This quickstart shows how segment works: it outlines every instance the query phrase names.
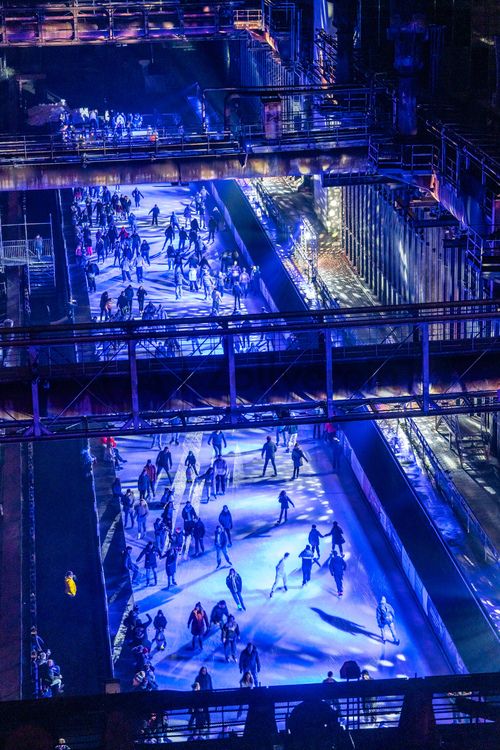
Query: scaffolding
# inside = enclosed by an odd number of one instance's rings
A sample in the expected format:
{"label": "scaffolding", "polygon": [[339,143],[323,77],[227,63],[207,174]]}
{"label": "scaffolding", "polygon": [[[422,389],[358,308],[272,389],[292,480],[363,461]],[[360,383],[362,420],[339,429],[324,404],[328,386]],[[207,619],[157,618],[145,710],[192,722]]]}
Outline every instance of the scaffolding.
{"label": "scaffolding", "polygon": [[52,218],[50,215],[48,222],[27,222],[25,214],[23,223],[3,224],[0,219],[0,272],[9,266],[23,266],[26,270],[27,287],[30,294],[35,290],[49,283],[53,286],[55,285],[54,244]]}

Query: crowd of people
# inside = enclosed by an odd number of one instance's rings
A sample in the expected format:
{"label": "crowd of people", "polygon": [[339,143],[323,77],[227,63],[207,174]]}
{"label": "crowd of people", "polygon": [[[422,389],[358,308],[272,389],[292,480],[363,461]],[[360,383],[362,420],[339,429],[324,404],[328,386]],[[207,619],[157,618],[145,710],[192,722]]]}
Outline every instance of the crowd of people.
{"label": "crowd of people", "polygon": [[152,123],[145,124],[143,115],[139,111],[135,113],[108,109],[101,112],[96,108],[82,107],[75,109],[70,109],[65,106],[59,114],[59,132],[64,143],[87,143],[97,139],[109,140],[118,144],[122,139],[134,136],[144,136],[157,139],[159,124],[156,120]]}
{"label": "crowd of people", "polygon": [[63,678],[60,667],[55,660],[51,651],[46,644],[43,638],[39,635],[36,626],[31,628],[30,636],[31,652],[31,677],[34,697],[39,698],[48,698],[58,696],[63,694],[64,690]]}
{"label": "crowd of people", "polygon": [[[239,643],[244,633],[238,621],[238,613],[246,612],[244,578],[233,563],[230,554],[238,536],[238,517],[224,501],[230,477],[225,454],[229,441],[221,430],[214,430],[207,439],[214,453],[208,467],[202,471],[192,450],[187,451],[183,464],[186,488],[191,483],[201,482],[200,503],[196,510],[192,502],[192,491],[185,500],[175,498],[172,444],[179,444],[179,433],[168,433],[169,442],[163,443],[164,435],[153,436],[151,449],[159,448],[154,458],[147,458],[137,480],[137,491],[132,486],[123,491],[121,481],[116,475],[111,488],[112,495],[122,508],[124,526],[128,533],[145,544],[134,556],[131,544],[127,544],[123,552],[123,568],[130,575],[133,586],[158,586],[160,561],[165,560],[165,580],[159,583],[174,594],[181,590],[176,579],[178,565],[208,554],[214,554],[214,566],[217,571],[224,563],[228,568],[224,583],[229,599],[219,598],[207,611],[199,600],[190,611],[185,623],[191,643],[186,648],[196,653],[202,652],[208,638],[211,649],[220,650],[222,660],[239,664],[241,679],[245,678],[245,686],[258,686],[261,666],[260,657],[255,644],[250,643],[238,653]],[[308,585],[315,565],[320,569],[324,562],[334,581],[339,599],[344,595],[344,576],[347,569],[344,548],[346,541],[343,529],[335,519],[326,529],[318,523],[312,523],[301,548],[294,553],[285,552],[276,564],[274,580],[269,591],[269,598],[288,591],[289,566],[300,564],[303,588]],[[161,608],[153,618],[148,614],[144,620],[139,615],[139,609],[136,605],[129,613],[125,622],[127,630],[125,641],[134,657],[133,690],[157,690],[153,655],[167,648],[168,634],[166,617]],[[294,481],[299,463],[294,456],[294,451],[299,451],[302,459],[308,460],[299,444],[297,426],[277,427],[280,448],[294,469],[289,481]],[[375,612],[383,643],[389,630],[393,643],[398,644],[394,621],[394,610],[383,596]],[[275,526],[289,523],[288,513],[295,510],[293,494],[281,489],[276,500],[280,510]],[[264,461],[263,476],[269,453],[275,472],[278,467],[275,460],[279,445],[268,435],[261,450]],[[219,499],[223,500],[211,532],[207,528],[202,507]],[[123,459],[114,440],[104,439],[111,459],[122,465]],[[152,523],[150,509],[152,503],[159,505],[160,511]],[[331,546],[322,561],[322,539],[329,540]],[[201,689],[207,689],[208,678],[201,681]],[[219,633],[216,645],[212,637],[214,631]],[[231,612],[228,600],[234,602],[235,609]],[[154,635],[147,633],[150,626],[154,627]],[[193,684],[199,683],[198,675]]]}
{"label": "crowd of people", "polygon": [[[123,287],[115,300],[108,288],[100,292],[98,320],[102,321],[140,319],[163,319],[167,317],[164,301],[152,299],[148,286],[151,270],[151,244],[141,233],[137,218],[143,195],[137,186],[128,195],[116,188],[113,192],[106,186],[97,188],[75,188],[71,212],[76,238],[75,261],[84,268],[90,295],[97,292],[101,270],[110,264],[121,272]],[[166,278],[174,300],[182,300],[186,294],[201,296],[201,300],[207,304],[207,317],[215,317],[223,314],[222,299],[230,299],[233,314],[244,312],[243,303],[250,293],[257,294],[260,288],[260,270],[258,266],[248,267],[237,250],[231,251],[221,248],[219,252],[210,250],[223,226],[223,219],[217,206],[209,205],[207,189],[203,185],[192,197],[190,203],[164,217],[156,203],[145,213],[162,242],[161,251],[155,254],[155,263],[161,262],[161,275]],[[244,320],[241,325],[242,331],[238,345],[242,348],[250,348],[249,326]],[[175,340],[169,339],[167,343],[175,356]]]}
{"label": "crowd of people", "polygon": [[[239,626],[235,615],[230,613],[225,600],[220,600],[212,608],[209,616],[200,602],[196,602],[187,619],[187,628],[191,635],[191,650],[203,649],[204,640],[215,632],[221,644],[225,661],[237,663],[240,671],[240,687],[255,687],[259,685],[259,676],[261,665],[259,653],[254,644],[249,641],[238,655],[238,646],[241,636]],[[167,618],[160,608],[153,619],[148,613],[142,620],[138,605],[133,605],[123,622],[126,629],[125,642],[130,649],[133,658],[134,674],[132,680],[132,689],[137,692],[158,690],[158,686],[155,676],[155,669],[152,658],[156,652],[165,650],[167,641],[165,630],[168,624]],[[199,684],[201,690],[214,690],[214,684],[206,666],[201,666],[193,682]],[[225,583],[229,588],[236,584],[228,579],[237,579],[238,574],[231,568]],[[150,626],[154,631],[154,636],[149,630]],[[238,610],[245,608],[239,605]]]}
{"label": "crowd of people", "polygon": [[[164,217],[156,203],[143,215],[142,222],[151,217],[150,230],[157,227],[162,245],[159,252],[152,253],[150,235],[147,240],[139,226],[137,216],[144,196],[136,186],[128,196],[116,189],[112,193],[107,187],[99,188],[75,188],[71,210],[76,236],[75,259],[85,270],[89,294],[100,294],[98,302],[94,304],[94,320],[102,321],[139,319],[148,320],[164,320],[168,317],[167,308],[171,303],[206,304],[205,319],[210,320],[229,313],[243,315],[238,334],[233,337],[235,352],[249,352],[276,348],[276,341],[272,331],[253,336],[250,321],[245,315],[246,309],[259,300],[261,274],[258,266],[246,264],[238,251],[225,249],[216,239],[224,223],[217,206],[209,206],[208,191],[203,187],[193,195],[190,203]],[[158,358],[174,357],[180,354],[194,355],[215,352],[222,343],[217,333],[221,326],[214,321],[210,324],[215,337],[192,337],[190,343],[171,335],[154,341],[154,356]],[[114,295],[111,287],[99,290],[101,273],[111,267],[117,268],[122,280],[122,289]],[[160,300],[151,289],[150,282],[157,281],[166,281],[166,292]],[[104,358],[114,355],[113,345],[104,342],[98,353]],[[293,349],[294,341],[292,335],[284,345]],[[169,334],[177,331],[173,322],[168,328]],[[259,312],[267,312],[266,307],[261,305]]]}
{"label": "crowd of people", "polygon": [[[146,199],[138,186],[129,192],[104,187],[75,189],[71,210],[77,238],[75,257],[84,268],[90,294],[100,295],[98,319],[102,321],[165,318],[165,309],[148,295],[148,274],[158,272],[158,264],[175,301],[188,294],[207,302],[207,315],[218,316],[223,295],[231,295],[233,313],[239,312],[242,298],[260,289],[260,269],[245,267],[238,252],[224,251],[216,241],[224,220],[202,186],[183,207],[164,216],[158,204],[142,206]],[[123,567],[130,575],[132,587],[163,585],[173,596],[179,591],[177,567],[203,555],[214,554],[214,569],[229,568],[225,580],[228,600],[236,604],[232,613],[224,598],[213,601],[207,612],[199,601],[186,616],[191,651],[200,653],[217,624],[221,659],[240,665],[240,676],[249,671],[252,685],[258,684],[260,658],[253,642],[249,645],[259,668],[243,669],[239,641],[244,638],[245,630],[237,616],[246,610],[246,580],[233,562],[232,547],[238,536],[238,514],[231,504],[222,504],[215,519],[203,513],[203,505],[224,496],[231,478],[225,455],[227,440],[222,430],[214,430],[208,441],[214,455],[207,466],[200,465],[193,451],[183,453],[181,468],[173,446],[179,445],[179,434],[173,425],[169,444],[164,444],[165,435],[153,435],[151,449],[157,449],[125,490],[117,474],[111,492],[123,510],[123,521],[131,542],[123,548]],[[288,592],[288,565],[300,566],[303,587],[308,586],[315,568],[324,565],[333,578],[339,599],[344,596],[344,579],[349,567],[344,555],[345,535],[337,520],[329,528],[313,522],[298,550],[283,553],[276,562],[274,579],[269,579],[269,598]],[[169,641],[166,617],[161,610],[154,617],[140,618],[137,609],[128,615],[126,642],[133,656],[134,670],[131,683],[134,690],[156,690],[157,686],[153,655],[166,649]],[[299,439],[297,424],[289,424],[291,414],[277,414],[276,435],[268,435],[259,450],[262,461],[262,478],[270,468],[275,477],[289,470],[286,480],[296,482],[309,458]],[[108,289],[98,290],[99,277],[103,269],[110,266],[119,269],[123,287],[114,302]],[[279,491],[275,526],[283,526],[296,511],[293,491]],[[330,447],[334,471],[338,470],[342,446],[336,426],[328,424],[323,436]],[[174,455],[177,479],[183,472],[182,488],[202,486],[197,494],[202,503],[191,504],[192,490],[186,502],[175,496]],[[377,609],[377,619],[384,642],[387,629],[395,644],[394,613]],[[112,439],[107,439],[103,447],[118,472],[126,462]],[[242,321],[241,348],[250,349],[250,331]],[[322,538],[331,538],[331,549],[326,559],[319,556]],[[151,233],[161,240],[155,243],[155,271],[151,271]],[[165,579],[159,571],[162,560],[165,564]],[[152,505],[158,505],[161,512],[152,514]],[[154,637],[147,632],[151,624],[155,628]],[[320,437],[319,427],[314,427],[314,437]],[[214,243],[221,251],[212,253]]]}

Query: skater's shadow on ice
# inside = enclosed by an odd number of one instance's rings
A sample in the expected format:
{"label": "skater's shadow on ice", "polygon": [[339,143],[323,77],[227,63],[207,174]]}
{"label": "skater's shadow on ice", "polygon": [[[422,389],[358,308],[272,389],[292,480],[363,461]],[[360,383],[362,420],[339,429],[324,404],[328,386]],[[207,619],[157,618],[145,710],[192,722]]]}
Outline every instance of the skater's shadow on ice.
{"label": "skater's shadow on ice", "polygon": [[197,648],[193,649],[190,642],[187,643],[179,647],[176,651],[164,655],[160,661],[179,661],[188,662],[197,659],[203,658],[204,652],[202,649]]}
{"label": "skater's shadow on ice", "polygon": [[312,607],[311,610],[315,612],[320,616],[322,620],[329,624],[333,627],[344,632],[354,635],[363,635],[377,641],[381,641],[380,636],[368,630],[363,626],[346,619],[337,616],[331,615],[318,608]]}
{"label": "skater's shadow on ice", "polygon": [[255,530],[250,532],[243,537],[243,539],[259,538],[270,537],[271,535],[271,530],[275,528],[276,523],[272,523],[272,524],[264,526]]}

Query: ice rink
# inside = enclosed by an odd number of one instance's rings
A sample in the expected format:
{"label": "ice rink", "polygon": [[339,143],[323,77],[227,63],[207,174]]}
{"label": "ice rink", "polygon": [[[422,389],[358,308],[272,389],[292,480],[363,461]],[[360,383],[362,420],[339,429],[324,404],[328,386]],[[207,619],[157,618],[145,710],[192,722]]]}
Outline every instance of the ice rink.
{"label": "ice rink", "polygon": [[[225,661],[220,634],[214,627],[204,641],[203,650],[191,650],[191,635],[186,622],[195,603],[199,600],[209,615],[216,601],[226,599],[229,611],[235,613],[242,634],[237,653],[251,640],[257,647],[261,661],[260,684],[267,685],[321,681],[330,668],[338,679],[341,664],[351,658],[377,678],[423,676],[450,672],[448,664],[385,540],[371,509],[367,505],[346,462],[342,459],[338,476],[333,470],[325,442],[312,439],[312,429],[304,430],[298,437],[309,461],[302,469],[300,478],[292,482],[292,461],[282,446],[277,453],[278,476],[261,477],[262,463],[260,452],[267,433],[261,430],[251,429],[226,432],[227,447],[223,452],[230,469],[231,479],[225,496],[207,503],[202,502],[203,481],[186,484],[184,461],[188,450],[192,450],[203,473],[214,455],[206,434],[194,433],[180,438],[180,444],[172,446],[177,525],[182,526],[181,512],[188,497],[206,525],[205,555],[178,561],[177,586],[167,590],[164,561],[158,563],[158,585],[146,587],[143,567],[133,593],[142,615],[148,612],[153,618],[160,607],[168,619],[166,651],[154,652],[153,660],[160,689],[189,689],[202,663],[212,675],[214,688],[238,687],[239,666]],[[299,553],[304,549],[312,522],[324,533],[328,532],[336,519],[344,531],[346,568],[343,599],[339,599],[327,565],[332,539],[322,539],[320,567],[313,566],[311,582],[303,588]],[[228,505],[234,519],[233,545],[229,550],[231,561],[242,578],[246,612],[238,612],[225,582],[229,567],[225,562],[217,571],[213,536],[223,504]],[[124,490],[130,486],[137,494],[137,478],[147,459],[157,458],[150,439],[138,437],[120,441],[120,450],[127,462],[119,473]],[[395,609],[399,646],[382,642],[375,618],[376,601],[384,594]],[[290,553],[288,591],[278,591],[271,600],[269,594],[277,563],[286,551]],[[286,524],[275,526],[279,513],[278,493],[285,488],[295,505]],[[135,559],[145,543],[137,540],[137,528],[126,532]],[[130,660],[119,660],[125,682],[134,675]],[[154,540],[153,523],[160,510],[149,511],[147,539]],[[168,481],[163,473],[156,494],[159,499]],[[115,655],[121,651],[117,641]]]}
{"label": "ice rink", "polygon": [[[150,246],[150,266],[145,265],[143,271],[144,278],[142,284],[147,292],[146,303],[153,302],[156,306],[161,304],[168,317],[201,316],[208,316],[211,309],[212,299],[205,300],[202,288],[197,292],[190,292],[186,272],[182,299],[176,300],[173,272],[168,270],[164,235],[172,210],[176,214],[179,224],[184,227],[183,210],[192,203],[195,191],[187,186],[170,186],[153,184],[137,186],[143,195],[140,207],[131,209],[137,220],[137,230],[141,240],[147,240]],[[96,279],[97,291],[89,294],[90,307],[92,316],[99,316],[99,300],[103,291],[108,291],[115,301],[121,291],[131,283],[135,291],[139,285],[135,271],[131,271],[131,281],[123,281],[119,265],[113,265],[113,257],[111,253],[100,267],[100,272]],[[220,229],[213,243],[208,243],[208,230],[202,228],[200,235],[202,241],[207,247],[207,257],[214,272],[220,270],[220,255],[226,250],[234,251],[236,246],[231,233],[225,228]],[[264,301],[249,295],[246,299],[242,299],[242,312],[259,312]],[[221,302],[221,315],[230,314],[234,306],[234,300],[231,293],[225,293]],[[160,207],[158,226],[152,226],[149,212],[156,203]],[[128,230],[128,222],[117,219],[116,225],[119,232],[123,225]],[[133,317],[140,317],[137,302],[134,298]],[[133,186],[123,186],[121,191],[130,196]],[[173,246],[178,247],[178,232]],[[96,227],[92,230],[94,236]]]}

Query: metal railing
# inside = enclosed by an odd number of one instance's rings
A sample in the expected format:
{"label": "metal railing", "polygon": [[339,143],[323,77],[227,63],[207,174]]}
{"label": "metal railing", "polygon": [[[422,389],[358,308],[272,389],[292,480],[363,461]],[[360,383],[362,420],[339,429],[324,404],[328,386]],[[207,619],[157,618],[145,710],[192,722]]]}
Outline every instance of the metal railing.
{"label": "metal railing", "polygon": [[437,146],[430,144],[406,144],[400,145],[388,140],[379,140],[371,139],[369,147],[369,157],[376,170],[399,170],[412,173],[422,173],[431,175],[436,170],[439,154]]}
{"label": "metal railing", "polygon": [[[390,419],[401,415],[414,416],[499,411],[498,386],[492,383],[487,391],[476,378],[464,376],[458,390],[450,388],[447,375],[441,387],[430,390],[430,358],[434,350],[428,343],[429,329],[439,321],[444,331],[450,322],[487,322],[491,329],[500,327],[500,317],[495,304],[485,299],[460,303],[432,303],[394,307],[311,310],[298,313],[274,313],[160,320],[128,320],[67,324],[42,327],[0,329],[0,345],[7,351],[20,351],[27,366],[0,370],[4,393],[21,401],[0,419],[0,442],[57,436],[74,437],[95,434],[135,434],[155,431],[152,422],[180,417],[183,431],[213,429],[214,424],[224,423],[263,426],[273,425],[278,409],[294,410],[293,423]],[[94,412],[87,402],[81,408],[74,400],[42,418],[38,410],[38,392],[41,378],[59,379],[58,398],[65,399],[65,381],[106,377],[112,372],[129,383],[132,411],[123,396],[103,414],[101,401]],[[367,354],[374,355],[367,342],[366,331],[378,336],[379,355],[394,368],[406,361],[409,352],[413,360],[415,387],[381,395],[367,384],[374,376]],[[138,368],[160,377],[166,390],[171,382],[174,395],[182,383],[188,386],[190,407],[180,408],[168,398],[142,411],[139,403],[152,404],[149,378],[137,378]],[[287,373],[298,372],[312,372],[311,389],[299,399],[285,387]],[[399,343],[386,343],[388,328],[414,331],[410,350]],[[499,357],[500,335],[482,342],[481,356],[483,364]],[[440,348],[451,343],[450,356],[470,354],[469,340],[437,343]],[[21,419],[10,412],[26,412],[27,397],[19,383],[31,382],[33,415]],[[348,361],[341,391],[334,390],[332,372]],[[64,363],[65,346],[77,352],[77,363]],[[246,367],[258,371],[258,378],[238,377]],[[359,368],[367,388],[359,398]],[[359,345],[343,346],[351,330],[356,332],[350,339]],[[93,395],[84,385],[82,390],[92,401]],[[326,399],[312,394],[326,392]]]}
{"label": "metal railing", "polygon": [[498,274],[500,271],[500,227],[496,226],[487,238],[479,233],[473,228],[469,227],[467,231],[467,253],[470,260],[480,271],[488,272],[491,269],[495,269]]}
{"label": "metal railing", "polygon": [[[488,323],[491,333],[491,340],[487,342],[494,348],[500,346],[500,340],[495,333],[495,327],[500,326],[500,309],[497,301],[484,299],[447,302],[433,302],[391,306],[376,306],[313,310],[305,310],[300,312],[247,314],[243,315],[170,318],[166,320],[137,319],[107,320],[102,323],[96,321],[48,326],[17,327],[9,330],[9,345],[19,348],[36,345],[53,345],[94,341],[96,336],[118,342],[181,338],[191,339],[205,335],[220,338],[242,335],[241,323],[247,321],[251,335],[272,334],[285,337],[305,333],[316,336],[325,330],[333,332],[360,329],[373,331],[372,342],[369,336],[359,340],[359,346],[364,347],[365,343],[385,342],[385,332],[375,334],[380,329],[403,327],[405,340],[408,330],[414,330],[415,338],[412,343],[420,347],[421,339],[418,329],[424,325],[434,326],[434,338],[437,342],[448,339],[446,326],[454,322]],[[463,343],[459,340],[448,342],[458,352]],[[463,331],[471,330],[464,325]]]}
{"label": "metal railing", "polygon": [[39,250],[36,239],[20,240],[0,240],[0,265],[23,265],[34,264],[39,260],[52,258],[53,254],[52,241],[48,238],[41,239],[41,246]]}
{"label": "metal railing", "polygon": [[261,125],[247,125],[239,128],[237,133],[229,131],[213,131],[180,135],[163,135],[161,129],[158,134],[146,135],[133,135],[117,138],[113,135],[78,136],[64,141],[62,136],[0,136],[0,167],[17,167],[25,165],[52,165],[74,163],[83,164],[138,159],[181,158],[216,155],[238,156],[242,153],[271,153],[277,149],[281,151],[313,150],[354,146],[358,147],[367,146],[371,132],[368,123],[333,127],[318,123],[316,127],[307,126],[297,131],[294,125],[284,127],[281,133],[275,137],[268,135]]}
{"label": "metal railing", "polygon": [[[140,747],[142,739],[145,747],[153,737],[159,742],[168,741],[175,743],[197,738],[211,740],[244,737],[258,732],[252,721],[252,704],[236,703],[234,705],[216,706],[205,711],[194,708],[167,710],[157,721],[153,720],[150,727],[140,731],[136,737]],[[395,689],[393,695],[375,695],[375,689],[363,691],[363,694],[350,697],[337,697],[338,690],[334,686],[330,695],[324,697],[325,722],[331,719],[324,736],[335,737],[337,732],[340,740],[345,733],[375,729],[398,729],[406,696]],[[456,691],[456,695],[452,693],[435,693],[428,696],[429,711],[433,712],[437,725],[486,723],[484,719],[464,713],[464,708],[476,703],[479,707],[486,701],[480,691],[467,691],[463,701],[457,700],[463,691]],[[298,733],[293,720],[294,713],[302,703],[301,698],[274,702],[274,722],[277,734]],[[497,707],[497,700],[492,695],[488,702],[488,707]]]}
{"label": "metal railing", "polygon": [[[0,739],[8,746],[10,735],[26,722],[37,725],[40,720],[53,736],[58,736],[78,715],[80,728],[78,747],[98,747],[103,740],[110,715],[127,716],[127,724],[135,733],[136,747],[165,742],[179,742],[198,737],[205,739],[233,739],[236,748],[241,746],[237,738],[244,738],[245,747],[262,747],[262,738],[282,744],[286,734],[308,747],[321,736],[329,741],[346,739],[352,745],[352,740],[345,737],[346,732],[363,732],[375,729],[393,731],[378,736],[386,747],[399,747],[408,736],[420,737],[423,745],[436,732],[453,732],[456,724],[457,736],[480,738],[479,731],[493,739],[500,710],[500,686],[498,674],[434,676],[422,679],[365,680],[249,689],[189,692],[175,691],[159,691],[65,698],[40,702],[5,703],[0,706]],[[305,723],[309,735],[300,737]],[[314,721],[319,710],[323,721]],[[315,724],[318,734],[312,734]]]}
{"label": "metal railing", "polygon": [[483,547],[485,559],[490,555],[494,561],[498,561],[498,551],[472,510],[466,500],[449,477],[446,469],[434,452],[413,418],[407,418],[404,423],[410,442],[414,446],[421,457],[425,466],[430,472],[438,489],[451,508],[460,516],[468,533],[473,533]]}

